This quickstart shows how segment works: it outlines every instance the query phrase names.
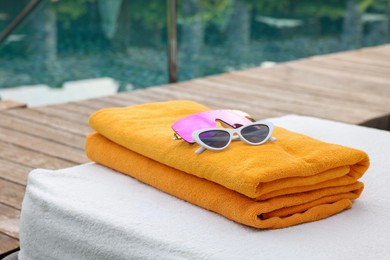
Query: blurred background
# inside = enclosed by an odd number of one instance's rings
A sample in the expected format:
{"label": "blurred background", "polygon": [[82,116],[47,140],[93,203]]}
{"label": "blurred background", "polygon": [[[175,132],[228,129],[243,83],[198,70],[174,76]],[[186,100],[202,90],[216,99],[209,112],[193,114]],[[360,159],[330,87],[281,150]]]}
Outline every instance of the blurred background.
{"label": "blurred background", "polygon": [[[35,106],[103,96],[123,91],[129,91],[168,83],[167,7],[168,3],[176,5],[178,82],[199,77],[258,66],[272,66],[276,63],[317,55],[325,54],[390,43],[390,0],[281,0],[277,1],[269,0],[191,0],[163,1],[141,0],[71,0],[53,1],[43,0],[30,9],[20,24],[0,42],[0,99],[14,99]],[[15,18],[34,0],[1,0],[0,5],[0,32],[4,31]]]}

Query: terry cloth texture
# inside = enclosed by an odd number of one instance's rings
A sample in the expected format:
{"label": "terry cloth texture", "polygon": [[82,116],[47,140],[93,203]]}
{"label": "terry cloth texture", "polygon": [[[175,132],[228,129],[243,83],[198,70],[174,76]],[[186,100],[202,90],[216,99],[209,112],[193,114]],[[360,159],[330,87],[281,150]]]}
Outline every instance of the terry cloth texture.
{"label": "terry cloth texture", "polygon": [[163,191],[202,207],[218,213],[237,222],[257,228],[279,228],[321,219],[352,207],[352,200],[358,198],[364,186],[358,180],[368,168],[369,162],[367,154],[361,151],[343,146],[327,143],[277,127],[273,135],[279,140],[258,146],[247,145],[242,142],[234,142],[226,149],[220,152],[206,151],[199,155],[194,153],[197,147],[182,141],[172,141],[173,131],[170,126],[177,120],[189,115],[207,110],[203,105],[189,101],[171,101],[159,103],[150,103],[131,107],[104,109],[93,114],[90,118],[90,124],[97,132],[88,136],[86,143],[86,151],[89,159],[138,179]]}

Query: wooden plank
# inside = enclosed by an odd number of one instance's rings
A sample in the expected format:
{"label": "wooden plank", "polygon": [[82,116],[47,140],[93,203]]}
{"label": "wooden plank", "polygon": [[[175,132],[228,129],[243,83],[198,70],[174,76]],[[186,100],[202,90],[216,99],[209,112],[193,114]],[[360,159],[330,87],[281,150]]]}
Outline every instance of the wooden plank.
{"label": "wooden plank", "polygon": [[[323,97],[307,94],[309,93],[297,93],[294,97],[281,89],[270,89],[266,87],[256,85],[257,93],[261,93],[260,95],[251,90],[250,86],[247,82],[226,80],[222,78],[214,78],[202,81],[200,79],[198,83],[203,83],[207,86],[215,88],[218,87],[223,88],[229,91],[230,95],[238,98],[241,94],[243,100],[247,99],[249,100],[254,98],[257,99],[259,104],[255,107],[260,110],[262,109],[266,109],[284,114],[289,114],[294,113],[306,115],[314,115],[318,117],[323,117],[326,110],[328,114],[332,114],[337,120],[359,120],[360,114],[356,113],[355,109],[346,106],[342,103],[332,103],[333,107],[329,105],[329,99]],[[344,116],[348,113],[348,117]],[[250,114],[254,114],[251,111]]]}
{"label": "wooden plank", "polygon": [[[197,97],[192,99],[201,103],[213,109],[221,109],[225,108],[236,109],[240,109],[249,113],[255,118],[262,118],[276,116],[280,115],[285,114],[280,111],[276,110],[271,110],[267,108],[262,107],[262,102],[254,101],[252,98],[251,100],[246,98],[245,94],[240,93],[239,95],[230,95],[229,94],[230,98],[224,97],[222,100],[221,97],[226,93],[225,89],[225,85],[221,86],[219,83],[217,88],[216,86],[209,84],[201,84],[197,81],[197,85],[186,86],[184,82],[180,85],[176,85],[171,87],[171,91],[163,93],[163,90],[156,88],[153,90],[161,97],[167,99],[171,99],[171,96],[166,95],[176,95],[173,93],[187,94],[186,98]],[[203,93],[203,96],[197,95],[197,93]],[[183,94],[178,97],[173,98],[183,98]],[[187,82],[188,85],[193,83]]]}
{"label": "wooden plank", "polygon": [[23,198],[25,191],[25,186],[17,184],[1,179],[0,180],[0,204],[3,204],[10,207],[20,210]]}
{"label": "wooden plank", "polygon": [[349,73],[363,75],[367,75],[371,77],[379,77],[387,79],[390,79],[390,67],[384,68],[386,67],[380,66],[381,67],[376,66],[366,65],[348,60],[335,60],[327,59],[314,58],[310,59],[304,60],[300,63],[306,65],[318,68],[324,68],[332,70],[340,71],[344,71]]}
{"label": "wooden plank", "polygon": [[27,167],[36,168],[57,169],[71,167],[77,164],[54,157],[39,152],[33,151],[20,147],[11,144],[5,143],[0,141],[0,157],[1,159],[9,161],[13,163],[20,164]]}
{"label": "wooden plank", "polygon": [[388,54],[384,53],[378,53],[372,52],[368,51],[370,52],[359,52],[351,53],[347,56],[346,57],[342,57],[342,55],[338,56],[338,58],[343,59],[348,58],[352,60],[358,61],[359,63],[368,64],[385,67],[390,67],[389,60],[390,56]]}
{"label": "wooden plank", "polygon": [[53,142],[26,134],[10,130],[0,126],[0,141],[7,143],[16,145],[22,147],[26,149],[59,158],[72,162],[77,163],[84,163],[88,161],[84,152],[83,149],[79,149],[65,145]]}
{"label": "wooden plank", "polygon": [[16,239],[10,237],[4,234],[1,234],[0,232],[0,255],[12,250],[18,247],[19,245],[19,241]]}
{"label": "wooden plank", "polygon": [[[202,95],[200,92],[198,96],[194,96],[193,94],[187,92],[185,88],[181,88],[179,87],[183,85],[181,84],[177,84],[165,88],[161,88],[157,87],[149,88],[142,93],[138,93],[137,97],[143,101],[144,102],[158,102],[171,100],[182,99],[190,99],[197,100],[202,99]],[[177,88],[180,88],[181,91],[176,91]]]}
{"label": "wooden plank", "polygon": [[316,56],[299,61],[302,62],[310,62],[314,61],[319,65],[323,64],[326,65],[331,65],[335,68],[339,67],[348,69],[349,68],[353,68],[364,73],[368,72],[371,73],[377,73],[382,76],[388,77],[387,73],[390,68],[390,61],[384,67],[383,64],[379,65],[374,63],[366,62],[365,63],[361,62],[355,62],[356,56],[345,57],[345,55],[341,56],[334,56],[332,55],[328,57]]}
{"label": "wooden plank", "polygon": [[4,113],[20,118],[38,123],[44,125],[50,126],[56,128],[61,131],[65,131],[83,136],[84,136],[93,130],[86,124],[81,124],[69,121],[64,119],[56,118],[40,113],[40,112],[28,109],[17,109],[13,110],[8,110],[4,111]]}
{"label": "wooden plank", "polygon": [[46,115],[57,118],[64,119],[74,122],[82,124],[87,124],[89,116],[88,116],[74,112],[66,111],[68,110],[58,109],[57,107],[53,106],[48,106],[46,107],[41,107],[33,108],[30,110],[34,110]]}
{"label": "wooden plank", "polygon": [[[343,90],[350,93],[353,92],[368,93],[375,93],[375,95],[388,93],[389,82],[373,84],[362,81],[355,81],[350,78],[333,76],[332,74],[319,71],[308,70],[301,67],[297,68],[293,66],[281,66],[277,69],[266,69],[266,71],[257,69],[256,70],[236,72],[233,74],[238,74],[268,82],[280,83],[281,88],[286,84],[292,84],[310,86],[313,90],[320,89],[330,89],[328,90],[336,89]],[[369,85],[373,90],[368,89]],[[294,95],[294,92],[290,94]]]}
{"label": "wooden plank", "polygon": [[129,105],[140,104],[144,103],[144,99],[147,98],[148,98],[148,94],[146,93],[153,92],[153,89],[156,88],[166,89],[174,85],[177,85],[181,83],[177,83],[175,84],[171,84],[163,85],[156,87],[150,87],[146,89],[142,89],[126,92],[120,93],[116,95],[115,96],[116,99],[121,99],[129,103]]}
{"label": "wooden plank", "polygon": [[28,106],[24,103],[18,101],[12,100],[0,100],[0,111],[3,110],[7,109],[27,107]]}
{"label": "wooden plank", "polygon": [[[231,96],[236,97],[240,102],[245,103],[248,109],[254,109],[265,112],[269,114],[277,113],[278,115],[295,113],[306,114],[309,112],[308,110],[309,104],[304,103],[302,97],[292,97],[289,95],[281,95],[282,91],[279,90],[279,94],[268,90],[267,87],[258,87],[257,92],[263,94],[256,94],[252,91],[250,91],[250,85],[246,83],[239,82],[239,86],[236,82],[226,79],[219,78],[221,79],[215,79],[211,81],[199,82],[207,86],[213,86],[218,85],[222,88],[228,90]],[[317,108],[316,114],[320,114],[320,110]],[[249,113],[252,114],[257,113],[254,111]],[[253,99],[257,99],[257,102],[253,101]],[[250,100],[252,101],[245,102],[245,100]],[[246,89],[249,91],[242,91]],[[312,112],[314,110],[309,110]]]}
{"label": "wooden plank", "polygon": [[87,118],[89,117],[91,113],[95,111],[95,109],[89,107],[83,106],[79,104],[79,101],[75,102],[72,102],[63,104],[53,105],[51,106],[65,111],[66,111],[78,113],[83,115],[87,117]]}
{"label": "wooden plank", "polygon": [[[249,80],[254,84],[262,85],[270,87],[270,92],[274,88],[278,88],[283,89],[290,92],[303,92],[312,94],[331,98],[337,100],[343,100],[347,99],[361,104],[362,101],[374,107],[380,108],[382,107],[381,103],[385,102],[387,98],[381,95],[377,95],[374,93],[363,93],[359,91],[347,91],[344,89],[332,86],[327,84],[314,86],[310,83],[306,83],[304,79],[300,80],[295,80],[294,76],[288,80],[283,77],[277,77],[273,74],[269,75],[264,78],[260,76],[254,76],[249,74],[241,73],[230,74],[227,78],[235,78],[238,80],[248,81]],[[266,77],[271,77],[272,79],[269,81]]]}
{"label": "wooden plank", "polygon": [[146,102],[165,101],[171,100],[186,99],[195,101],[203,104],[211,108],[223,108],[228,105],[228,101],[226,97],[222,98],[214,99],[212,94],[217,90],[215,89],[211,89],[207,92],[201,91],[198,90],[197,86],[192,85],[189,87],[186,86],[186,84],[191,84],[188,82],[181,82],[183,83],[173,85],[165,88],[149,88],[147,92],[144,93],[145,96],[144,99]]}
{"label": "wooden plank", "polygon": [[270,92],[282,91],[291,96],[292,91],[296,93],[293,97],[298,97],[303,94],[308,94],[310,100],[317,97],[327,99],[328,104],[339,103],[345,104],[342,106],[351,106],[362,110],[362,105],[367,105],[377,112],[388,111],[383,105],[388,103],[388,98],[377,94],[374,92],[368,93],[364,93],[357,91],[347,91],[343,89],[335,88],[328,88],[316,87],[303,83],[298,83],[285,80],[283,86],[279,83],[270,83],[261,84],[258,80],[242,74],[231,74],[221,78],[215,78],[218,79],[223,79],[235,81],[237,84],[244,83],[250,83],[252,87],[246,86],[251,91],[255,92],[259,86],[268,86]]}
{"label": "wooden plank", "polygon": [[[119,98],[120,98],[132,104],[140,104],[148,102],[155,102],[159,101],[166,100],[166,99],[160,96],[152,94],[154,93],[154,89],[157,89],[161,87],[149,87],[149,88],[142,90],[138,90],[122,94]],[[169,92],[169,87],[180,84],[181,83],[175,83],[177,84],[173,84],[166,87],[162,87],[160,88],[164,90],[164,92]]]}
{"label": "wooden plank", "polygon": [[88,99],[90,100],[85,100],[82,102],[78,102],[79,105],[91,108],[93,108],[95,111],[104,108],[117,107],[119,106],[115,103],[110,102],[105,100],[99,99]]}
{"label": "wooden plank", "polygon": [[390,64],[387,61],[383,60],[381,61],[377,59],[374,59],[366,57],[353,56],[346,58],[348,57],[337,56],[339,57],[334,57],[334,60],[337,61],[343,61],[358,64],[363,65],[361,66],[375,67],[379,69],[388,69],[390,68]]}
{"label": "wooden plank", "polygon": [[0,213],[1,211],[0,218],[0,233],[5,234],[13,238],[18,239],[19,237],[19,225],[20,211],[0,203]]}
{"label": "wooden plank", "polygon": [[121,96],[123,97],[117,98],[110,98],[111,102],[115,102],[117,103],[117,107],[125,107],[133,105],[145,103],[150,102],[157,101],[150,97],[149,88],[141,92],[127,92],[128,98]]}
{"label": "wooden plank", "polygon": [[134,104],[136,103],[132,103],[127,100],[122,99],[115,96],[108,96],[106,97],[97,99],[89,100],[83,103],[77,102],[70,103],[65,106],[55,106],[72,112],[82,111],[85,116],[86,120],[85,123],[87,123],[90,115],[100,109],[108,107],[122,107],[129,106]]}
{"label": "wooden plank", "polygon": [[1,164],[0,171],[0,179],[2,179],[13,182],[18,184],[25,185],[27,184],[28,173],[32,170],[32,167],[23,166],[0,158],[0,166]]}
{"label": "wooden plank", "polygon": [[353,82],[356,81],[361,81],[367,84],[366,86],[370,84],[388,84],[388,80],[385,78],[373,76],[372,75],[362,74],[345,71],[336,70],[322,67],[320,68],[313,66],[308,65],[305,63],[297,63],[299,62],[292,64],[288,64],[288,66],[292,67],[295,69],[299,69],[304,70],[309,73],[311,72],[315,72],[319,74],[324,75],[340,78],[342,78]]}
{"label": "wooden plank", "polygon": [[129,101],[117,98],[114,97],[116,96],[109,96],[107,97],[99,98],[98,102],[109,102],[115,106],[112,107],[126,107],[131,105],[131,103]]}
{"label": "wooden plank", "polygon": [[308,66],[281,66],[276,69],[270,69],[265,72],[258,70],[255,72],[242,72],[250,77],[257,77],[262,78],[265,80],[275,81],[282,80],[286,82],[294,82],[297,84],[304,84],[311,85],[314,90],[320,87],[331,89],[334,88],[343,89],[346,91],[354,90],[369,93],[368,86],[372,86],[375,91],[387,91],[388,83],[387,81],[373,83],[366,80],[357,80],[351,75],[340,75],[340,72],[334,73],[331,71],[327,71],[320,69],[313,69]]}
{"label": "wooden plank", "polygon": [[390,58],[390,44],[386,44],[388,45],[382,45],[375,47],[368,48],[366,49],[368,53],[372,54],[376,54],[386,58],[386,57]]}
{"label": "wooden plank", "polygon": [[[202,93],[203,100],[205,101],[201,103],[211,103],[208,105],[212,107],[216,106],[219,108],[241,109],[250,112],[246,109],[255,110],[251,107],[253,103],[257,103],[256,109],[262,105],[261,102],[257,102],[252,99],[248,99],[247,93],[243,92],[238,93],[232,88],[231,90],[226,84],[222,83],[214,82],[209,78],[204,80],[198,79],[191,82],[183,83],[183,87],[185,92],[189,95],[189,97],[197,95],[197,93]],[[225,94],[230,93],[227,95]]]}
{"label": "wooden plank", "polygon": [[384,52],[382,47],[380,52],[376,52],[373,48],[370,48],[366,49],[360,49],[352,51],[347,52],[343,52],[333,53],[326,55],[319,55],[315,57],[321,57],[325,59],[329,58],[330,59],[350,59],[351,61],[355,60],[359,60],[362,64],[388,67],[389,65],[389,59],[390,55],[388,52]]}
{"label": "wooden plank", "polygon": [[54,126],[49,126],[45,125],[35,122],[29,121],[9,115],[0,112],[0,126],[7,128],[14,131],[24,133],[33,136],[48,140],[69,146],[82,149],[84,145],[85,140],[84,136],[77,135],[64,131],[60,131]]}

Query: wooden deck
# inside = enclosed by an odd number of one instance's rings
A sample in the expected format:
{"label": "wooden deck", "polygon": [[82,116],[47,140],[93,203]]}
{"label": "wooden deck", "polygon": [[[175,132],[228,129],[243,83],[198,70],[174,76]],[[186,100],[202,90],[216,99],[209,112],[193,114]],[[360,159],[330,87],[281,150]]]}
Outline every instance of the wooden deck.
{"label": "wooden deck", "polygon": [[390,130],[390,45],[383,46],[342,53],[315,57],[281,64],[271,68],[257,68],[198,79],[180,83],[120,94],[108,97],[37,108],[12,108],[0,110],[0,254],[18,247],[18,224],[22,201],[29,171],[35,168],[59,169],[88,162],[83,149],[84,138],[91,130],[86,123],[90,114],[100,108],[126,106],[148,102],[175,99],[191,99],[202,103],[212,108],[231,108],[242,109],[258,119],[293,114],[307,115],[355,124],[363,124]]}

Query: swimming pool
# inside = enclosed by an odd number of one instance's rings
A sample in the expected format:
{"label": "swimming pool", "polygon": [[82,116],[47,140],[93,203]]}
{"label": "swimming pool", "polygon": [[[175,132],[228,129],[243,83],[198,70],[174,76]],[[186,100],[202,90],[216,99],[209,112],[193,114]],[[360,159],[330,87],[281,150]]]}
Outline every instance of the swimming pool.
{"label": "swimming pool", "polygon": [[[115,91],[123,91],[168,83],[167,50],[166,2],[146,0],[68,0],[56,2],[46,1],[36,9],[16,31],[1,44],[0,53],[0,88],[11,88],[19,86],[46,85],[52,88],[61,89],[66,82],[90,79],[111,78],[115,83]],[[270,1],[251,1],[225,0],[215,1],[187,0],[177,2],[178,58],[178,80],[182,81],[235,70],[293,60],[314,55],[318,55],[383,44],[390,42],[389,17],[390,10],[387,1]],[[25,7],[26,1],[8,1],[0,1],[0,31]]]}

